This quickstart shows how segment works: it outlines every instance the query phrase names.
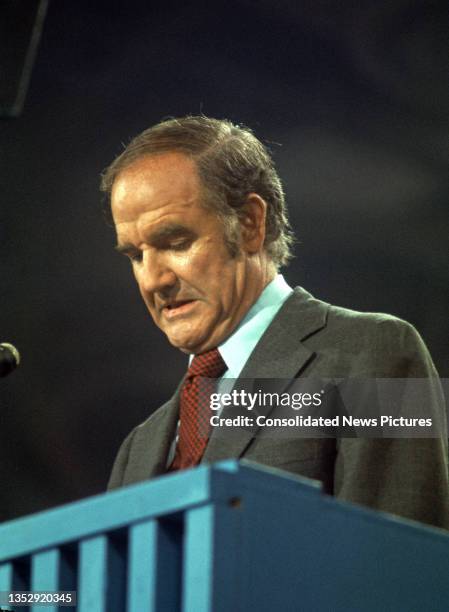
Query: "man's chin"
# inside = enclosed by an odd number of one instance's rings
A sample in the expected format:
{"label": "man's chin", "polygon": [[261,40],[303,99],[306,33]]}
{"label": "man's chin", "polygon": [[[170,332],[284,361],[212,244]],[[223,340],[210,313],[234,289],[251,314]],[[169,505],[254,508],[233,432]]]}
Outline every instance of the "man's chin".
{"label": "man's chin", "polygon": [[184,321],[180,324],[173,324],[165,325],[162,329],[171,345],[186,354],[201,354],[217,346],[221,340],[212,325],[205,325],[205,318],[203,318],[200,325],[196,325],[194,330],[193,324],[189,325]]}
{"label": "man's chin", "polygon": [[182,352],[188,354],[196,354],[202,352],[207,349],[202,350],[203,343],[198,339],[189,338],[183,337],[171,336],[167,335],[167,338],[170,344]]}

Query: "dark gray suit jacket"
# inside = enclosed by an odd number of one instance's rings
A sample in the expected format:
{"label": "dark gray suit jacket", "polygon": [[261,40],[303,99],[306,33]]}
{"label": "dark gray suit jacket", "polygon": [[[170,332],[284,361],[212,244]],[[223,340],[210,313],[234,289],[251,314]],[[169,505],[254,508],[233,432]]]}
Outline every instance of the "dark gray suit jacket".
{"label": "dark gray suit jacket", "polygon": [[[447,437],[419,439],[301,438],[279,440],[247,428],[241,428],[228,437],[212,433],[202,461],[210,463],[227,458],[244,458],[321,481],[326,492],[342,499],[449,529],[449,503]],[[299,377],[352,378],[430,378],[429,415],[443,418],[444,409],[438,399],[441,395],[436,371],[422,339],[410,324],[389,315],[357,312],[333,306],[316,299],[299,286],[284,304],[260,340],[243,369],[241,378],[291,379]],[[112,489],[161,475],[166,471],[167,454],[175,434],[179,408],[179,388],[173,397],[130,433],[123,443],[116,458],[108,487]]]}

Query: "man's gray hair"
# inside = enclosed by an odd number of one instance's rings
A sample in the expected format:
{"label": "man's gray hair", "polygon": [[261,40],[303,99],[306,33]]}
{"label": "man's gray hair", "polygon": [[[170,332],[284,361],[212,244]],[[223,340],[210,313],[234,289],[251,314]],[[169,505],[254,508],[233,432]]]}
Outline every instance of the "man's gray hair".
{"label": "man's gray hair", "polygon": [[214,209],[224,222],[226,242],[234,255],[238,252],[239,218],[244,212],[243,206],[249,193],[256,193],[267,202],[265,250],[277,268],[286,264],[292,256],[290,249],[294,240],[289,224],[282,185],[269,152],[265,146],[257,139],[249,128],[236,125],[227,120],[219,120],[202,116],[187,116],[163,121],[137,135],[102,174],[101,190],[110,195],[115,180],[121,172],[142,157],[172,152],[180,152],[189,156],[195,161],[205,195],[203,205]]}

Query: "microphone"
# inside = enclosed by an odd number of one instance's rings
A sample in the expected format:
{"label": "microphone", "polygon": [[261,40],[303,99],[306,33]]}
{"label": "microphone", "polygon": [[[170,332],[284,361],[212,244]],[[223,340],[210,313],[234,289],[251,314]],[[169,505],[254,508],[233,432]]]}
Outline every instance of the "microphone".
{"label": "microphone", "polygon": [[17,368],[20,363],[20,354],[16,347],[9,343],[5,342],[6,343],[0,343],[0,377],[6,376]]}

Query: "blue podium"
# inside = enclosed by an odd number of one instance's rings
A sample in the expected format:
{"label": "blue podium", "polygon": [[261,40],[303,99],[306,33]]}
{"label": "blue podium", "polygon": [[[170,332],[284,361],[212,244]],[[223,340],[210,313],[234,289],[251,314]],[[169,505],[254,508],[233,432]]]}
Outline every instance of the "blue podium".
{"label": "blue podium", "polygon": [[[4,524],[0,528],[0,591],[77,591],[77,610],[81,612],[246,612],[250,610],[288,612],[440,612],[449,610],[449,533],[338,501],[322,493],[318,483],[250,463],[231,460],[162,477]],[[29,607],[35,612],[58,609],[52,605]]]}

